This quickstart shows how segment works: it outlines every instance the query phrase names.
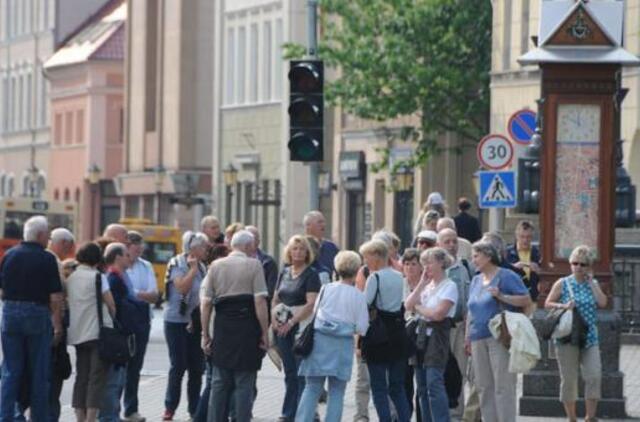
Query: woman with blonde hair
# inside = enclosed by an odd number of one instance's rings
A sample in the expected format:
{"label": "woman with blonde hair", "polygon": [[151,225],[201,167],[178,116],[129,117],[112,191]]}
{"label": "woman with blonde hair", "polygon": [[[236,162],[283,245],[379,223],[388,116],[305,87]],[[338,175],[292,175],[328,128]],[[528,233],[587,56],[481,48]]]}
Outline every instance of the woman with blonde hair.
{"label": "woman with blonde hair", "polygon": [[[321,287],[321,283],[318,274],[311,265],[316,260],[311,247],[305,236],[299,235],[293,235],[289,240],[283,252],[285,266],[279,276],[272,303],[272,329],[276,335],[275,342],[282,359],[285,375],[285,396],[282,408],[282,415],[277,421],[290,422],[294,420],[300,397],[305,386],[305,378],[297,375],[301,359],[292,352],[296,334],[300,334],[311,317],[316,299]],[[281,319],[282,314],[287,317]]]}
{"label": "woman with blonde hair", "polygon": [[578,373],[580,368],[585,386],[586,422],[596,420],[597,403],[601,396],[601,375],[602,371],[597,324],[597,309],[606,307],[607,298],[592,275],[592,267],[593,259],[590,248],[586,246],[578,246],[572,252],[569,259],[572,274],[555,282],[545,302],[545,307],[549,309],[556,308],[564,308],[569,312],[573,312],[574,325],[576,318],[581,318],[587,327],[582,338],[560,339],[556,340],[556,351],[561,380],[560,391],[560,399],[564,405],[565,411],[570,421],[576,421],[576,403],[578,391]]}
{"label": "woman with blonde hair", "polygon": [[335,270],[341,280],[324,285],[315,306],[316,310],[314,342],[311,354],[302,360],[299,373],[306,376],[306,384],[297,410],[296,419],[302,422],[313,422],[316,407],[326,380],[328,380],[328,395],[325,422],[338,422],[342,419],[343,401],[346,385],[351,377],[353,362],[354,334],[365,335],[369,324],[369,318],[365,296],[354,285],[356,275],[361,264],[361,260],[358,254],[352,251],[342,251],[337,254],[334,260]]}

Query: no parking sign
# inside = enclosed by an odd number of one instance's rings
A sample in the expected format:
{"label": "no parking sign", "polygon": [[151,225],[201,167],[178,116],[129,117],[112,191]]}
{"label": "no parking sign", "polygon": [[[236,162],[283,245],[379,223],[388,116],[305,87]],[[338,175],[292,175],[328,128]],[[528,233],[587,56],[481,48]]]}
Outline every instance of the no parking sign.
{"label": "no parking sign", "polygon": [[525,146],[529,144],[536,128],[536,113],[528,109],[524,109],[516,112],[511,116],[508,122],[508,130],[509,134],[514,141]]}

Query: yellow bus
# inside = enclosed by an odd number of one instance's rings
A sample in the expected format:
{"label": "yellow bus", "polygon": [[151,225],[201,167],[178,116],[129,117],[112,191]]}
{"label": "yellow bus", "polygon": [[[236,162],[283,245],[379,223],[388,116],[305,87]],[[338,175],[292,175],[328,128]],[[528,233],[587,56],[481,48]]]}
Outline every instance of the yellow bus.
{"label": "yellow bus", "polygon": [[157,285],[159,293],[164,294],[164,280],[167,264],[171,258],[182,251],[181,238],[182,234],[180,229],[171,226],[155,225],[149,219],[123,218],[119,222],[129,230],[133,230],[138,232],[143,236],[144,242],[144,249],[142,257],[152,264],[156,278]]}
{"label": "yellow bus", "polygon": [[78,211],[76,204],[71,202],[53,201],[48,201],[35,198],[19,197],[21,198],[0,198],[0,259],[8,249],[21,241],[23,237],[23,227],[26,220],[35,215],[44,215],[48,220],[50,230],[61,227],[66,228],[77,236]]}

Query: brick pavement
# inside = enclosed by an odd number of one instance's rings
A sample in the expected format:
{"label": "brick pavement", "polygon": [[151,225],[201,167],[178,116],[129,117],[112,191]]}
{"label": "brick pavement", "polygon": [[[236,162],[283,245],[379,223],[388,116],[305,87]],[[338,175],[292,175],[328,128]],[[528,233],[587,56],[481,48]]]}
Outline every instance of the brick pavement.
{"label": "brick pavement", "polygon": [[[259,395],[254,407],[255,421],[260,422],[274,421],[279,415],[284,393],[283,375],[266,359],[263,370],[259,373],[258,382]],[[627,412],[634,417],[632,420],[640,418],[640,358],[640,346],[623,346],[621,352],[621,369],[625,374],[625,394],[627,398]],[[140,413],[146,416],[149,422],[160,421],[164,409],[163,403],[166,384],[166,375],[160,375],[156,372],[142,377],[140,389]],[[352,421],[355,410],[354,393],[354,382],[349,382],[345,398],[343,420]],[[545,422],[562,421],[565,419],[558,418],[518,417],[518,422]],[[186,411],[186,403],[182,400],[176,416],[176,422],[185,422],[189,420]],[[74,421],[73,411],[67,404],[63,409],[61,421],[66,422]],[[372,404],[369,409],[372,420],[376,420]],[[321,405],[319,410],[322,416],[325,407]],[[72,384],[72,380],[69,380],[65,388],[69,388]]]}

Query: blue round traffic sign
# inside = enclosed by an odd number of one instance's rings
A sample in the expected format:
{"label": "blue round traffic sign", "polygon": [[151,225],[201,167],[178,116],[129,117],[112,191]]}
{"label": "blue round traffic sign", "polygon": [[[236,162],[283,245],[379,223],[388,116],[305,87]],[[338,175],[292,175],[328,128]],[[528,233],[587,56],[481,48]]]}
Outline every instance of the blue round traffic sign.
{"label": "blue round traffic sign", "polygon": [[508,131],[512,139],[516,142],[525,145],[529,144],[536,128],[536,113],[531,110],[524,109],[514,113],[510,118],[508,124]]}

